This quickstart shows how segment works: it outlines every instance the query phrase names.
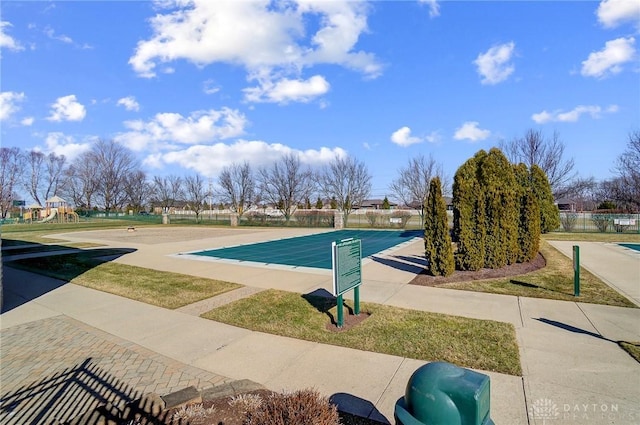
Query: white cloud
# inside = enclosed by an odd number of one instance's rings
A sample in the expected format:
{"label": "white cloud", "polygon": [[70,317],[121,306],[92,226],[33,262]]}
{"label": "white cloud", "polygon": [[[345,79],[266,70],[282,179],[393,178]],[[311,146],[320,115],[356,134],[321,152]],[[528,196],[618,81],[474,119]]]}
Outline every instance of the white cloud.
{"label": "white cloud", "polygon": [[479,123],[475,121],[470,121],[465,123],[459,128],[458,128],[454,134],[454,139],[459,140],[469,140],[473,142],[484,140],[490,136],[491,132],[488,130],[479,128]]}
{"label": "white cloud", "polygon": [[88,151],[91,147],[91,142],[79,143],[71,136],[67,136],[60,132],[52,132],[47,134],[45,140],[46,148],[46,152],[49,153],[53,152],[57,155],[64,155],[68,161],[72,161],[84,152]]}
{"label": "white cloud", "polygon": [[117,101],[117,105],[122,106],[127,110],[130,111],[139,111],[140,107],[134,96],[129,96],[121,98]]}
{"label": "white cloud", "polygon": [[116,135],[115,140],[136,151],[140,151],[150,147],[160,149],[176,144],[184,144],[213,143],[220,140],[238,136],[244,133],[244,129],[247,123],[246,117],[238,111],[226,108],[219,110],[197,111],[185,117],[177,113],[157,113],[151,121],[136,120],[127,121],[123,124],[129,131]]}
{"label": "white cloud", "polygon": [[627,38],[620,38],[606,42],[604,48],[599,51],[590,53],[589,57],[582,64],[581,74],[584,76],[601,78],[618,73],[622,71],[622,65],[633,60],[635,56],[635,38],[629,37]]}
{"label": "white cloud", "polygon": [[418,137],[411,136],[411,130],[408,126],[404,126],[393,133],[390,138],[392,142],[400,146],[405,147],[409,146],[413,144],[421,143],[423,140]]}
{"label": "white cloud", "polygon": [[210,79],[203,81],[203,90],[205,94],[213,94],[217,93],[220,89],[220,87],[216,86],[214,80]]}
{"label": "white cloud", "polygon": [[439,5],[437,1],[438,0],[419,0],[420,3],[427,4],[429,7],[429,16],[433,18],[439,16],[440,14]]}
{"label": "white cloud", "polygon": [[73,40],[68,36],[64,35],[56,35],[54,29],[50,27],[46,27],[44,30],[45,35],[50,39],[60,41],[67,44],[72,44]]}
{"label": "white cloud", "polygon": [[284,78],[278,81],[264,80],[260,81],[260,86],[248,88],[244,89],[245,99],[251,102],[265,102],[285,104],[289,102],[308,102],[314,98],[323,95],[328,92],[330,85],[323,76],[316,75],[307,80],[293,79]]}
{"label": "white cloud", "polygon": [[16,40],[5,32],[5,28],[9,29],[8,28],[12,26],[11,22],[5,21],[0,21],[0,48],[7,49],[15,51],[19,51],[25,48]]}
{"label": "white cloud", "polygon": [[511,42],[492,47],[487,52],[479,54],[474,63],[477,67],[477,71],[482,78],[480,83],[493,85],[505,80],[513,73],[515,69],[514,65],[510,62],[515,50],[515,46],[514,42]]}
{"label": "white cloud", "polygon": [[557,110],[552,112],[544,111],[532,115],[532,120],[539,124],[550,122],[574,122],[578,121],[581,115],[586,114],[590,115],[594,119],[600,118],[602,113],[614,113],[618,111],[618,105],[611,105],[604,109],[596,105],[579,105],[570,111],[564,112],[561,110]]}
{"label": "white cloud", "polygon": [[243,66],[252,80],[257,75],[275,75],[272,80],[287,81],[299,81],[303,69],[318,64],[334,64],[355,70],[371,78],[379,77],[382,67],[373,54],[355,49],[358,39],[367,29],[367,19],[368,7],[365,3],[346,0],[324,1],[299,0],[282,2],[252,1],[221,2],[206,0],[195,0],[189,1],[175,0],[156,3],[158,7],[170,8],[167,13],[159,13],[150,20],[153,34],[149,39],[140,41],[128,62],[141,77],[155,77],[157,66],[181,59],[185,59],[199,66],[220,62]]}
{"label": "white cloud", "polygon": [[622,23],[628,21],[634,22],[636,26],[640,26],[640,3],[636,0],[603,0],[600,4],[596,12],[600,23],[607,28],[613,28],[618,26]]}
{"label": "white cloud", "polygon": [[204,145],[192,146],[184,150],[168,152],[163,154],[158,153],[150,155],[144,160],[144,164],[150,167],[160,168],[166,164],[176,164],[188,169],[191,169],[207,177],[216,177],[224,167],[235,162],[247,162],[257,168],[270,165],[284,155],[292,153],[298,155],[302,163],[316,167],[329,162],[337,156],[342,157],[346,156],[346,151],[340,148],[327,148],[313,149],[301,151],[278,143],[269,143],[262,141],[253,141],[239,140],[232,144],[218,143],[211,145]]}
{"label": "white cloud", "polygon": [[59,122],[62,121],[82,121],[86,114],[85,106],[78,102],[75,95],[69,95],[58,98],[55,103],[51,105],[50,115],[46,120]]}
{"label": "white cloud", "polygon": [[31,126],[34,122],[35,121],[34,117],[25,117],[19,122],[24,126]]}
{"label": "white cloud", "polygon": [[4,121],[9,119],[12,115],[21,108],[16,103],[22,102],[25,98],[24,92],[14,92],[9,91],[5,92],[0,92],[0,121]]}

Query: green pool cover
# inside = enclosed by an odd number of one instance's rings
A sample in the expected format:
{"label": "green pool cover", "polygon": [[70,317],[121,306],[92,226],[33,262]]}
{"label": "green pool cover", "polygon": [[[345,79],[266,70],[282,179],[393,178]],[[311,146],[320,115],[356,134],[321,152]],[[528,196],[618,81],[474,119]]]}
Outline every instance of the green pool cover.
{"label": "green pool cover", "polygon": [[392,231],[384,230],[340,230],[329,232],[284,239],[196,252],[190,254],[233,260],[286,265],[297,267],[307,267],[327,269],[332,269],[331,248],[332,242],[350,238],[361,239],[363,259],[367,257],[390,248],[414,238],[423,236],[423,230]]}

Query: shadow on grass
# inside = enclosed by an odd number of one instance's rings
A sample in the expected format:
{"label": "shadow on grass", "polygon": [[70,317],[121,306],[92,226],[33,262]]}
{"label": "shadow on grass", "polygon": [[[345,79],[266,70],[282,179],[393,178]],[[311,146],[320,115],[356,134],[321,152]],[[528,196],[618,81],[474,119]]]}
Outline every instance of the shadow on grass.
{"label": "shadow on grass", "polygon": [[[74,249],[73,253],[61,253],[63,249],[68,251],[68,247],[52,250],[52,245],[32,244],[29,252],[11,256],[10,251],[3,253],[1,299],[0,313],[5,313],[64,285],[78,276],[104,263],[112,261],[121,256],[135,251],[135,249]],[[38,276],[26,274],[20,271],[38,274]]]}
{"label": "shadow on grass", "polygon": [[[337,321],[333,314],[329,311],[333,308],[337,306],[337,299],[325,289],[317,289],[307,294],[303,294],[302,297],[304,299],[320,312],[328,316],[332,325],[337,326]],[[354,313],[353,308],[349,306],[343,301],[343,306],[348,309],[348,314],[353,315]]]}
{"label": "shadow on grass", "polygon": [[569,293],[564,291],[560,291],[548,288],[534,284],[526,282],[513,279],[509,281],[512,284],[528,288],[551,292],[566,295],[573,295],[573,293]]}

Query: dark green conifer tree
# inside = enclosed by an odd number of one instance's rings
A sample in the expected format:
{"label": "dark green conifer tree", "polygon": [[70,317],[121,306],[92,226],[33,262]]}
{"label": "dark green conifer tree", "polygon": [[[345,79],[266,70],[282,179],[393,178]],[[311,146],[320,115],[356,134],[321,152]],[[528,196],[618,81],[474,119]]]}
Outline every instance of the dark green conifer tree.
{"label": "dark green conifer tree", "polygon": [[461,270],[478,270],[484,266],[484,257],[486,233],[485,222],[485,209],[484,194],[478,179],[478,169],[479,165],[487,154],[485,151],[481,150],[459,167],[455,174],[453,187],[454,239],[457,244],[457,251],[455,257],[456,266]]}
{"label": "dark green conifer tree", "polygon": [[531,176],[531,188],[538,201],[540,212],[540,219],[541,233],[546,233],[558,229],[560,225],[559,211],[557,205],[555,205],[553,196],[548,179],[544,171],[536,165],[532,165],[530,170]]}
{"label": "dark green conifer tree", "polygon": [[484,159],[479,165],[480,186],[485,195],[486,219],[485,259],[484,266],[488,268],[499,268],[516,262],[518,255],[518,234],[519,212],[516,202],[516,196],[517,186],[512,166],[502,152],[496,148],[492,148]]}
{"label": "dark green conifer tree", "polygon": [[519,245],[518,262],[525,262],[533,260],[536,256],[539,250],[540,234],[540,212],[537,199],[533,193],[531,186],[531,176],[530,172],[525,164],[521,163],[514,167],[514,172],[518,186],[518,200],[519,210],[518,245]]}
{"label": "dark green conifer tree", "polygon": [[435,177],[431,181],[425,209],[425,253],[428,264],[428,269],[429,273],[435,276],[448,276],[454,272],[455,265],[451,238],[449,231],[448,220],[446,210],[446,204],[442,196],[441,182],[439,178]]}

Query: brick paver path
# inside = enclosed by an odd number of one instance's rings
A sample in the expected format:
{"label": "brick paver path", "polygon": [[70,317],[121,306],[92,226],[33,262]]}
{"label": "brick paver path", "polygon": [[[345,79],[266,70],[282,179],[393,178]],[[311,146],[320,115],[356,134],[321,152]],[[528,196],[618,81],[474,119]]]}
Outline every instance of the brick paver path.
{"label": "brick paver path", "polygon": [[230,382],[230,379],[184,364],[146,349],[140,346],[89,326],[66,316],[62,315],[8,328],[0,332],[0,424],[55,424],[68,421],[78,415],[106,403],[121,406],[148,393],[163,395],[191,386],[204,389]]}

